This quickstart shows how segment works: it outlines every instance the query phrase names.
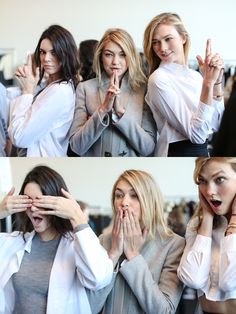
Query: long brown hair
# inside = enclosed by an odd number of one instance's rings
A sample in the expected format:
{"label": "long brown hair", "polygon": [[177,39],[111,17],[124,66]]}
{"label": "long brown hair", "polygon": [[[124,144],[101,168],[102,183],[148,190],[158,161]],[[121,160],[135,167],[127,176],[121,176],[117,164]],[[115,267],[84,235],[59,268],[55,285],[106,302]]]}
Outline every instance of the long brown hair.
{"label": "long brown hair", "polygon": [[51,41],[56,56],[61,65],[60,76],[61,74],[61,82],[66,80],[67,84],[71,79],[75,88],[76,88],[79,80],[78,72],[79,68],[79,61],[76,43],[72,35],[68,30],[63,27],[59,25],[52,25],[46,29],[42,34],[38,42],[37,46],[35,50],[34,55],[36,66],[38,66],[40,70],[40,74],[39,85],[44,75],[44,71],[41,66],[40,55],[40,46],[43,39],[47,39]]}
{"label": "long brown hair", "polygon": [[[20,190],[19,194],[24,196],[24,191],[27,184],[33,182],[39,185],[43,195],[59,196],[64,197],[61,191],[61,187],[68,192],[68,189],[62,176],[54,170],[47,166],[40,165],[33,168],[26,176]],[[56,216],[50,215],[49,220],[52,227],[61,235],[65,235],[68,231],[72,231],[72,226],[69,220],[61,218]],[[23,237],[26,232],[30,232],[33,230],[33,226],[25,211],[20,213],[16,214],[16,220],[15,225],[16,223],[15,229],[23,232]]]}

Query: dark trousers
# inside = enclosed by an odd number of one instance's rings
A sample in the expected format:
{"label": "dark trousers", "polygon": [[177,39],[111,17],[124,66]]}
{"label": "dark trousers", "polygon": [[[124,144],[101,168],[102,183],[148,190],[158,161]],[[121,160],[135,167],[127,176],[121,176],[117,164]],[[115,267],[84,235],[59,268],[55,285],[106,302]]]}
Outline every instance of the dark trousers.
{"label": "dark trousers", "polygon": [[205,157],[209,156],[209,153],[207,147],[207,140],[205,143],[201,144],[197,144],[193,143],[189,140],[183,140],[185,141],[180,141],[172,143],[169,144],[168,155],[168,157],[201,157],[199,156]]}

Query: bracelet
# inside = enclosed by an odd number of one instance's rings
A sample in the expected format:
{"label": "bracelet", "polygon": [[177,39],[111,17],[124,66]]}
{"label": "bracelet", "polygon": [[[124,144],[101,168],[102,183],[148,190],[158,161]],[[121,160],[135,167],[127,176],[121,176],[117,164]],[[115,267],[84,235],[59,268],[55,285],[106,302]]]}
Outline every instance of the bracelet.
{"label": "bracelet", "polygon": [[217,82],[213,85],[215,86],[216,85],[222,84],[223,81],[219,81],[221,82]]}
{"label": "bracelet", "polygon": [[227,229],[230,228],[236,228],[236,223],[229,223]]}
{"label": "bracelet", "polygon": [[221,95],[217,95],[213,96],[213,99],[217,100],[221,100],[221,98],[225,95],[223,94],[219,94]]}
{"label": "bracelet", "polygon": [[226,231],[225,236],[227,236],[233,234],[234,234],[234,232],[230,232]]}

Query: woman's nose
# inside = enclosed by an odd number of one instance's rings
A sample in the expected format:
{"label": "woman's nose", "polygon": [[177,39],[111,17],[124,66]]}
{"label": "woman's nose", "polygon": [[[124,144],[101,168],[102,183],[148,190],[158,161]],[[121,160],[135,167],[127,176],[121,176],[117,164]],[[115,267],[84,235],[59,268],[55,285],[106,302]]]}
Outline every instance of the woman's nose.
{"label": "woman's nose", "polygon": [[119,62],[119,56],[118,55],[114,55],[113,60],[112,59],[113,64],[118,64]]}
{"label": "woman's nose", "polygon": [[46,52],[44,57],[45,61],[50,61],[51,57],[51,56],[50,52]]}
{"label": "woman's nose", "polygon": [[216,195],[216,189],[214,185],[212,184],[208,184],[208,186],[206,188],[206,192],[208,196]]}
{"label": "woman's nose", "polygon": [[160,47],[162,52],[165,52],[167,49],[168,48],[166,43],[165,42],[161,42],[161,47]]}
{"label": "woman's nose", "polygon": [[38,210],[39,210],[39,208],[33,205],[32,205],[30,209],[33,213],[34,212]]}

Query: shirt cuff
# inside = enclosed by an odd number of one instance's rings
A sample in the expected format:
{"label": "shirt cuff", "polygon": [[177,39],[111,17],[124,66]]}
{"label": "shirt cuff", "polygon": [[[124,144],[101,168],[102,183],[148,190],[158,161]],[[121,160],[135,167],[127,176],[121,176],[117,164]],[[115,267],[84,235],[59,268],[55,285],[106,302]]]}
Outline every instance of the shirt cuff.
{"label": "shirt cuff", "polygon": [[88,227],[89,227],[89,224],[85,223],[87,224],[81,224],[77,226],[73,229],[73,232],[76,233],[83,230]]}

